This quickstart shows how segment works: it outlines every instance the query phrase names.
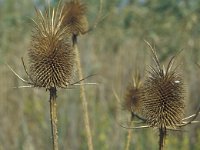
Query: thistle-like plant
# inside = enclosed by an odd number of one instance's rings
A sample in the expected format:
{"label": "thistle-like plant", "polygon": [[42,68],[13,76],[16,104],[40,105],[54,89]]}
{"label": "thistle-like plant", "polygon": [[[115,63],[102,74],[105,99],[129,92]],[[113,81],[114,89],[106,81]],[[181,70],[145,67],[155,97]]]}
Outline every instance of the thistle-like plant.
{"label": "thistle-like plant", "polygon": [[[133,77],[131,82],[129,84],[126,90],[126,92],[124,100],[122,104],[123,109],[129,112],[130,112],[131,116],[129,125],[131,126],[132,121],[136,115],[137,118],[139,113],[140,113],[141,101],[140,97],[142,85],[141,78],[139,73],[136,73]],[[126,144],[125,149],[125,150],[129,150],[132,135],[132,131],[129,129],[128,131]]]}
{"label": "thistle-like plant", "polygon": [[[29,87],[41,87],[45,88],[50,91],[50,113],[52,134],[53,144],[53,149],[58,150],[58,145],[57,122],[57,113],[56,94],[57,88],[67,88],[71,83],[72,74],[74,69],[75,63],[75,53],[72,46],[71,41],[70,43],[71,38],[68,26],[62,26],[63,16],[63,7],[58,6],[54,8],[49,7],[43,14],[40,10],[36,9],[37,14],[36,19],[33,19],[34,28],[32,34],[31,46],[28,51],[29,63],[29,69],[27,69],[24,63],[23,58],[22,60],[25,70],[28,76],[28,81],[23,79],[17,74],[13,70],[11,67],[9,67],[17,77],[18,77],[25,83],[29,84]],[[21,87],[27,87],[26,85]]]}
{"label": "thistle-like plant", "polygon": [[84,121],[86,130],[88,146],[89,150],[93,150],[93,144],[91,130],[89,120],[88,105],[85,92],[85,89],[83,85],[84,83],[83,78],[83,74],[81,64],[80,56],[78,48],[78,39],[77,39],[79,35],[82,35],[90,31],[95,28],[99,21],[101,16],[102,2],[102,0],[99,1],[101,2],[99,12],[96,20],[93,26],[89,27],[88,20],[86,16],[87,8],[86,4],[83,3],[78,0],[71,0],[70,2],[66,2],[64,5],[63,12],[62,17],[63,15],[62,26],[67,27],[68,27],[71,38],[72,39],[73,49],[75,52],[75,59],[78,71],[79,78],[80,82],[80,97],[82,102]]}
{"label": "thistle-like plant", "polygon": [[[8,66],[13,73],[21,80],[25,83],[30,85],[26,86],[21,86],[17,88],[34,87],[43,87],[50,91],[50,105],[51,121],[52,129],[53,143],[54,149],[58,149],[57,123],[56,108],[56,88],[67,88],[71,85],[80,85],[81,91],[81,98],[83,106],[84,116],[84,120],[87,134],[88,142],[88,146],[90,150],[93,150],[92,138],[91,133],[89,122],[89,118],[86,98],[85,93],[83,78],[81,67],[80,58],[77,45],[77,36],[88,32],[95,28],[100,18],[101,10],[101,4],[97,19],[95,23],[92,27],[88,28],[88,24],[87,19],[85,15],[86,11],[86,5],[82,3],[78,0],[71,0],[71,2],[63,4],[62,8],[60,4],[58,7],[52,9],[49,7],[43,14],[40,10],[36,9],[37,18],[33,20],[34,24],[34,28],[32,36],[31,47],[28,52],[29,60],[29,69],[27,69],[24,62],[22,57],[22,61],[25,71],[28,76],[28,80],[25,80],[18,75],[8,64]],[[71,84],[71,79],[74,67],[78,68],[79,77],[80,81]],[[62,2],[60,0],[59,4]]]}
{"label": "thistle-like plant", "polygon": [[76,63],[78,71],[78,73],[80,81],[80,97],[82,102],[83,112],[84,123],[85,125],[87,138],[87,142],[89,150],[93,150],[93,144],[91,130],[89,119],[88,106],[87,100],[86,98],[85,89],[83,85],[84,83],[83,79],[83,75],[82,71],[81,64],[80,56],[77,44],[78,44],[77,37],[81,34],[86,34],[84,33],[88,32],[88,21],[86,15],[85,16],[86,10],[86,5],[82,3],[78,0],[71,0],[70,2],[66,3],[65,2],[63,14],[62,26],[67,26],[69,29],[70,35],[72,40],[73,48],[76,57],[75,58]]}
{"label": "thistle-like plant", "polygon": [[164,149],[164,143],[166,135],[168,130],[175,131],[179,131],[181,127],[185,126],[192,123],[197,123],[194,121],[198,115],[200,110],[200,106],[196,113],[188,117],[184,118],[184,106],[185,108],[184,99],[185,95],[184,82],[182,75],[178,72],[177,67],[173,67],[175,56],[172,57],[168,64],[166,68],[161,66],[157,55],[155,51],[150,44],[146,42],[150,48],[152,53],[154,62],[155,62],[155,66],[150,66],[145,79],[143,83],[140,96],[141,104],[141,110],[140,117],[136,117],[142,120],[145,125],[141,126],[129,127],[132,129],[139,129],[152,127],[153,128],[157,128],[159,131],[159,150]]}
{"label": "thistle-like plant", "polygon": [[166,69],[164,67],[161,67],[160,63],[156,54],[152,47],[151,48],[154,60],[156,65],[155,67],[150,67],[145,82],[144,80],[142,103],[143,103],[142,110],[143,114],[146,119],[146,122],[149,126],[154,127],[159,129],[160,137],[159,145],[159,149],[163,149],[164,141],[164,140],[166,136],[167,128],[175,128],[180,124],[181,124],[184,114],[184,94],[185,90],[184,89],[184,85],[182,76],[178,73],[177,68],[173,68],[173,64],[174,58],[171,59]]}
{"label": "thistle-like plant", "polygon": [[34,21],[34,29],[32,37],[31,47],[28,52],[30,67],[28,75],[31,82],[35,87],[44,87],[50,91],[50,106],[51,122],[53,142],[53,149],[58,150],[58,146],[57,123],[57,117],[56,94],[56,89],[60,87],[61,88],[66,88],[70,84],[75,62],[75,54],[70,42],[69,30],[67,26],[62,27],[63,14],[62,16],[63,8],[58,7],[51,9],[50,7],[46,10],[44,14],[39,10],[36,9],[37,17]]}

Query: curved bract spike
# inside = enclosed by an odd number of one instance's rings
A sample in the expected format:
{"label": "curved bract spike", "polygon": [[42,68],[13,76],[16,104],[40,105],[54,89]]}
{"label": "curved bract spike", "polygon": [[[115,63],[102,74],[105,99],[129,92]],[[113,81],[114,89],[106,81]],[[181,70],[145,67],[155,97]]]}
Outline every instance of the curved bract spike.
{"label": "curved bract spike", "polygon": [[158,69],[161,74],[162,72],[162,71],[158,57],[155,51],[151,45],[150,43],[145,40],[144,40],[147,45],[149,46],[151,51],[153,55],[153,59],[156,64],[156,68]]}
{"label": "curved bract spike", "polygon": [[172,56],[172,57],[169,62],[167,66],[166,73],[170,72],[175,60],[175,58],[184,50],[180,50],[176,55]]}
{"label": "curved bract spike", "polygon": [[167,66],[166,73],[170,72],[174,62],[175,56],[173,56],[170,60]]}

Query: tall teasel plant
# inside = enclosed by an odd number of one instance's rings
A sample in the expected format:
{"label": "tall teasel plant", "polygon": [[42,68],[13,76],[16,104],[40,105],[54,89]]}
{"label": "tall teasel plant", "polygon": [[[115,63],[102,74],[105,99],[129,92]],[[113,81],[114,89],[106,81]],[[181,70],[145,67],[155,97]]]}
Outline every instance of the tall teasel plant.
{"label": "tall teasel plant", "polygon": [[184,95],[185,93],[183,80],[182,76],[178,73],[177,68],[173,68],[173,64],[174,58],[171,59],[166,69],[162,67],[155,52],[153,48],[151,47],[152,52],[156,67],[152,67],[148,70],[148,74],[144,83],[143,89],[142,106],[143,104],[142,111],[148,125],[159,129],[159,149],[162,150],[164,145],[164,141],[167,133],[167,129],[168,127],[172,128],[176,128],[179,123],[180,125],[184,115]]}
{"label": "tall teasel plant", "polygon": [[[82,3],[78,0],[72,0],[66,3],[61,7],[61,0],[56,8],[51,8],[49,4],[49,9],[46,9],[44,14],[40,10],[36,9],[37,17],[36,19],[33,19],[34,24],[34,28],[32,36],[31,47],[28,52],[29,60],[30,67],[27,69],[22,57],[22,62],[26,73],[28,77],[28,81],[22,78],[8,65],[9,69],[21,80],[28,85],[18,87],[18,88],[35,87],[41,87],[45,88],[50,91],[50,111],[52,132],[53,142],[53,149],[58,150],[57,120],[57,116],[56,95],[57,88],[67,88],[71,85],[76,85],[76,83],[80,82],[81,93],[81,97],[84,114],[84,119],[86,130],[88,142],[88,146],[89,150],[93,150],[93,145],[91,131],[89,122],[89,118],[86,98],[85,93],[82,70],[81,68],[80,57],[77,45],[77,37],[95,29],[101,18],[102,0],[100,0],[100,7],[98,15],[95,22],[93,26],[89,28],[87,18],[85,15],[86,11],[86,5]],[[76,66],[78,69],[79,77],[80,81],[71,84],[72,75]]]}
{"label": "tall teasel plant", "polygon": [[[140,112],[140,107],[141,101],[140,96],[142,85],[142,83],[141,78],[139,73],[137,72],[133,77],[126,90],[125,96],[124,100],[122,104],[123,109],[129,112],[131,117],[130,119],[129,126],[131,126],[133,120],[136,114]],[[125,146],[125,150],[129,150],[130,146],[131,139],[132,135],[132,132],[130,128],[128,131],[126,144]]]}
{"label": "tall teasel plant", "polygon": [[8,66],[14,74],[24,82],[30,85],[28,86],[21,86],[24,87],[40,87],[44,88],[50,92],[50,111],[51,125],[53,144],[53,149],[58,150],[58,146],[57,115],[57,104],[56,100],[57,94],[57,88],[67,88],[71,83],[72,75],[74,70],[75,64],[75,52],[72,46],[70,36],[70,31],[68,27],[62,25],[63,17],[63,8],[59,5],[55,8],[51,8],[49,4],[49,9],[48,7],[43,14],[40,10],[36,9],[37,16],[36,19],[33,19],[34,27],[32,34],[31,46],[28,51],[29,63],[29,69],[27,69],[22,58],[22,62],[26,73],[28,76],[28,81],[23,79],[16,73],[14,71],[10,66]]}
{"label": "tall teasel plant", "polygon": [[56,92],[57,88],[66,88],[70,84],[75,62],[75,54],[72,46],[71,45],[69,37],[70,37],[69,28],[66,26],[62,26],[63,14],[62,16],[63,8],[58,6],[51,9],[49,5],[49,7],[44,14],[39,10],[36,9],[37,17],[34,21],[34,29],[32,37],[31,47],[28,52],[29,60],[30,63],[29,78],[34,87],[43,87],[50,91],[50,111],[51,123],[53,142],[53,149],[58,150],[57,112],[56,96]]}
{"label": "tall teasel plant", "polygon": [[76,57],[75,58],[76,63],[78,71],[78,75],[80,80],[80,96],[82,103],[83,111],[83,115],[86,132],[87,138],[87,142],[89,150],[93,150],[93,144],[91,130],[89,119],[88,107],[88,103],[86,98],[85,89],[83,85],[84,83],[83,78],[83,74],[81,64],[80,56],[77,44],[79,44],[78,43],[77,39],[79,35],[82,35],[88,32],[89,29],[88,22],[86,15],[86,5],[78,0],[72,0],[69,2],[65,3],[64,8],[63,15],[64,17],[62,23],[63,26],[67,26],[69,29],[70,35],[72,40],[73,48]]}
{"label": "tall teasel plant", "polygon": [[128,129],[137,129],[150,128],[150,127],[158,129],[159,133],[159,150],[163,150],[166,136],[168,130],[173,131],[179,131],[181,127],[183,127],[192,123],[196,123],[195,119],[196,119],[200,111],[200,106],[196,113],[188,117],[184,118],[184,109],[185,105],[184,102],[185,94],[184,81],[182,75],[178,72],[177,67],[173,67],[175,56],[172,57],[168,64],[166,68],[161,66],[157,55],[155,51],[150,44],[146,42],[150,48],[152,53],[154,62],[155,62],[155,66],[150,66],[145,79],[142,85],[141,91],[139,95],[140,103],[140,112],[135,114],[145,125],[140,126],[128,127]]}

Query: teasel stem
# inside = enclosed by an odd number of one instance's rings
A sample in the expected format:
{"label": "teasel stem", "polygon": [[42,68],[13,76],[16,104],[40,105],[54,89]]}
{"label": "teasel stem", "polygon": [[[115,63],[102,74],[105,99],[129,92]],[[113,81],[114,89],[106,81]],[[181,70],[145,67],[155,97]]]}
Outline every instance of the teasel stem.
{"label": "teasel stem", "polygon": [[[132,130],[130,129],[128,129],[127,140],[125,150],[129,150],[130,146],[130,144],[132,136]],[[130,122],[130,124],[131,124],[131,123]]]}
{"label": "teasel stem", "polygon": [[49,89],[50,93],[50,111],[51,127],[52,136],[53,144],[53,150],[58,150],[58,138],[57,123],[57,110],[56,95],[56,87],[52,87]]}
{"label": "teasel stem", "polygon": [[164,150],[164,146],[166,134],[166,128],[164,127],[165,128],[162,127],[160,128],[159,129],[159,150]]}
{"label": "teasel stem", "polygon": [[[132,136],[132,129],[128,129],[127,140],[125,150],[129,150],[130,148],[130,144]],[[133,118],[133,116],[135,115],[131,114],[130,122],[129,122],[128,126],[131,127]]]}
{"label": "teasel stem", "polygon": [[72,37],[73,45],[76,56],[76,62],[78,70],[78,72],[80,83],[80,97],[82,102],[83,112],[84,124],[85,124],[87,139],[88,149],[91,150],[93,150],[93,143],[92,138],[90,125],[89,121],[88,106],[87,100],[86,98],[84,85],[84,81],[80,79],[83,79],[83,75],[81,65],[80,56],[79,51],[77,45],[77,35],[73,35]]}

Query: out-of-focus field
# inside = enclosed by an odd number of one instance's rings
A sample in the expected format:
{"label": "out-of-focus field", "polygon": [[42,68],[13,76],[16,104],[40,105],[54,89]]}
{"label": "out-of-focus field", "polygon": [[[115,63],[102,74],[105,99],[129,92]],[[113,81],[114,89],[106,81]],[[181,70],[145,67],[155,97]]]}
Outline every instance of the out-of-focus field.
{"label": "out-of-focus field", "polygon": [[[98,26],[95,30],[83,36],[79,40],[79,48],[81,52],[82,65],[85,76],[93,74],[98,74],[89,78],[84,82],[95,82],[99,85],[85,85],[94,145],[94,150],[123,150],[126,142],[127,131],[118,124],[126,125],[130,116],[128,113],[123,111],[120,104],[114,96],[113,91],[116,91],[122,102],[124,97],[126,87],[131,80],[132,75],[136,69],[140,70],[142,75],[145,75],[147,66],[153,64],[149,47],[145,44],[144,39],[155,45],[157,52],[162,63],[166,64],[172,56],[182,49],[176,60],[176,65],[180,65],[179,70],[183,75],[185,83],[185,89],[186,93],[185,97],[185,117],[196,111],[197,107],[200,103],[200,70],[195,63],[200,63],[200,1],[194,0],[128,0],[104,0],[102,14],[107,16]],[[43,89],[24,88],[18,89],[14,89],[13,87],[24,85],[9,69],[4,63],[7,63],[19,74],[24,78],[26,77],[21,60],[23,56],[27,65],[28,65],[27,51],[30,47],[32,24],[30,18],[35,16],[34,6],[42,9],[48,4],[44,1],[40,0],[0,0],[0,150],[47,150],[51,149],[51,138],[49,112],[49,93]],[[79,86],[66,90],[58,89],[58,118],[59,144],[61,150],[87,150],[87,144],[82,112],[81,102],[79,96]],[[166,143],[166,150],[200,150],[200,123],[186,127],[182,132],[169,132]],[[144,129],[142,130],[133,130],[133,135],[130,149],[135,150],[153,150],[158,149],[158,131],[151,129]],[[88,17],[91,24],[93,23],[98,12],[99,0],[84,0],[88,5]]]}

